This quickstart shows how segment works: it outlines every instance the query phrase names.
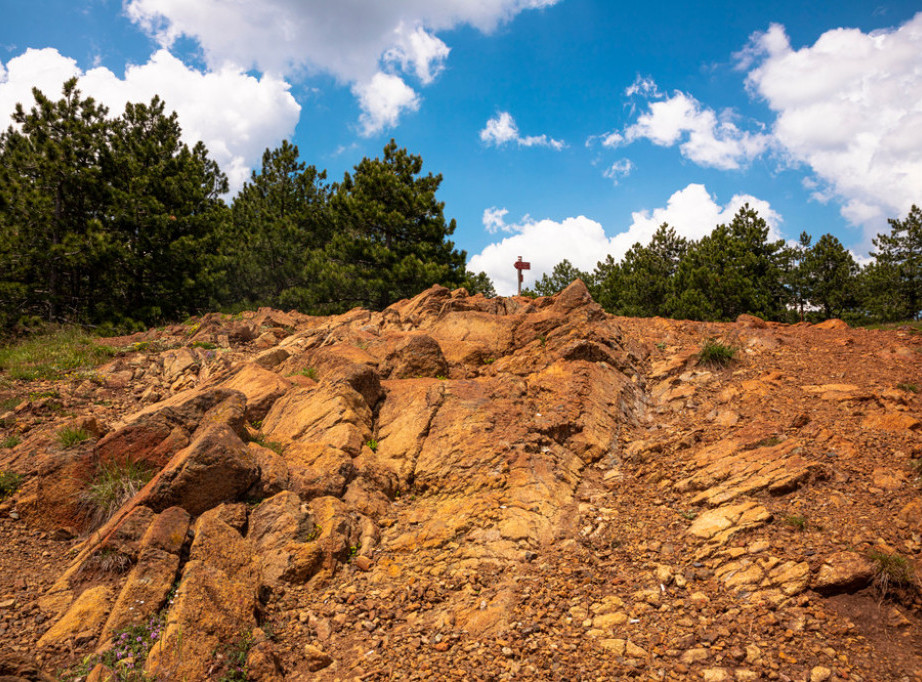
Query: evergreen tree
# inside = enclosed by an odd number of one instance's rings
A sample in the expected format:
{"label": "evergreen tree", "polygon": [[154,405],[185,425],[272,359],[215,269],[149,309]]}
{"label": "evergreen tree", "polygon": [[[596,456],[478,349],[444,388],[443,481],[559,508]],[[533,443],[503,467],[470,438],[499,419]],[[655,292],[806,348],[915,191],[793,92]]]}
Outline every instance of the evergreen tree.
{"label": "evergreen tree", "polygon": [[232,209],[232,227],[225,240],[229,268],[234,274],[231,299],[237,302],[248,301],[256,304],[278,306],[288,290],[305,287],[304,269],[313,252],[324,247],[332,235],[333,226],[330,208],[330,187],[324,184],[326,173],[300,161],[298,147],[285,140],[280,147],[263,152],[261,171],[254,173],[235,198]]}
{"label": "evergreen tree", "polygon": [[442,175],[422,174],[422,158],[397,147],[392,139],[384,149],[383,158],[363,159],[335,190],[332,200],[334,235],[321,251],[314,252],[305,271],[305,281],[311,284],[290,293],[286,301],[301,308],[321,312],[338,312],[354,306],[381,309],[400,299],[410,297],[436,283],[452,288],[464,285],[468,275],[465,267],[466,253],[456,250],[449,239],[456,227],[454,219],[446,223],[443,204],[435,196],[442,180]]}
{"label": "evergreen tree", "polygon": [[523,291],[523,295],[551,296],[563,290],[577,279],[581,279],[587,286],[592,284],[592,275],[577,268],[571,264],[569,260],[565,259],[554,266],[550,274],[544,273],[540,279],[535,282],[533,289],[529,288]]}
{"label": "evergreen tree", "polygon": [[105,165],[112,193],[107,222],[110,233],[120,246],[117,254],[113,252],[105,280],[112,292],[110,307],[99,311],[98,317],[112,320],[122,316],[149,324],[206,309],[215,303],[221,266],[216,257],[219,236],[228,218],[227,209],[220,195],[227,192],[227,180],[200,141],[191,149],[181,141],[181,129],[176,114],[166,115],[164,102],[155,96],[150,104],[128,104],[123,115],[113,123],[112,141]]}
{"label": "evergreen tree", "polygon": [[866,306],[875,317],[887,321],[918,319],[922,313],[922,210],[914,204],[904,220],[888,219],[892,233],[879,235],[872,240],[877,251],[870,253],[875,261],[867,270],[865,280]]}
{"label": "evergreen tree", "polygon": [[49,321],[76,319],[94,292],[94,278],[104,265],[109,246],[102,223],[107,218],[108,193],[101,162],[111,132],[106,110],[91,98],[81,99],[76,79],[71,79],[63,86],[63,98],[55,103],[34,88],[35,106],[27,113],[18,103],[12,118],[20,129],[9,128],[0,138],[0,276],[3,280],[4,308],[8,323],[25,314],[36,314]]}
{"label": "evergreen tree", "polygon": [[806,295],[810,303],[821,308],[824,318],[841,317],[845,311],[854,307],[857,301],[857,278],[859,269],[851,254],[845,249],[836,237],[828,234],[822,236],[814,246],[806,252],[802,262],[806,285]]}
{"label": "evergreen tree", "polygon": [[782,274],[785,262],[789,257],[783,241],[768,242],[768,224],[746,203],[737,213],[729,225],[718,225],[712,233],[691,246],[676,270],[676,287],[667,306],[673,316],[690,319],[713,320],[732,320],[744,312],[769,319],[782,319],[789,294],[784,290]]}
{"label": "evergreen tree", "polygon": [[673,280],[679,264],[688,250],[688,241],[679,235],[668,224],[663,223],[654,234],[648,246],[643,246],[638,242],[626,253],[621,265],[623,293],[618,308],[618,314],[627,316],[648,317],[666,314],[666,302],[671,294],[674,284]]}

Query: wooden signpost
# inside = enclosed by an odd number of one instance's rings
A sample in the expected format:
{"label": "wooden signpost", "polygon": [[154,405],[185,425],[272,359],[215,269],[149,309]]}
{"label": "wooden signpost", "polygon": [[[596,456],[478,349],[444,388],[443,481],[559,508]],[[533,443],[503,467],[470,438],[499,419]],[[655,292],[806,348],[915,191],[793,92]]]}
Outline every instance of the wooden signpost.
{"label": "wooden signpost", "polygon": [[517,271],[518,289],[518,295],[521,295],[521,291],[523,279],[523,270],[530,270],[530,262],[523,261],[521,256],[519,256],[517,262],[514,263],[514,267],[515,267]]}

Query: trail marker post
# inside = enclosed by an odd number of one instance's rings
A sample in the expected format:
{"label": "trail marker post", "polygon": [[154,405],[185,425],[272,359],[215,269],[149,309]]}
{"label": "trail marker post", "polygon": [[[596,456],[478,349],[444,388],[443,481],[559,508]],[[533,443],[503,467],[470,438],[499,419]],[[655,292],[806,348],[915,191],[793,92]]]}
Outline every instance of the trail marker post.
{"label": "trail marker post", "polygon": [[521,295],[521,291],[523,280],[523,270],[530,270],[530,262],[523,261],[521,256],[519,256],[517,262],[514,263],[514,266],[517,271],[518,291],[518,295]]}

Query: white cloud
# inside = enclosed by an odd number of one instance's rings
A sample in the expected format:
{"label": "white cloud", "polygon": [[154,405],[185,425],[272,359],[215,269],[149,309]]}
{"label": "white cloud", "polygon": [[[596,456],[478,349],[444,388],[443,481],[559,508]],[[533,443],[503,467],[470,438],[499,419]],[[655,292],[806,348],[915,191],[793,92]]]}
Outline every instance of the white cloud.
{"label": "white cloud", "polygon": [[480,138],[485,144],[500,147],[512,142],[522,147],[543,146],[559,151],[566,147],[563,141],[550,138],[544,134],[537,136],[521,136],[514,118],[507,112],[499,112],[496,116],[488,120],[484,128],[480,133]]}
{"label": "white cloud", "polygon": [[[389,99],[361,98],[379,72],[415,77],[424,85],[431,83],[444,66],[450,48],[434,34],[466,24],[487,33],[524,10],[553,6],[560,0],[344,0],[340,2],[311,0],[265,0],[261,2],[229,2],[222,0],[125,0],[126,14],[167,48],[184,35],[200,42],[208,67],[217,70],[228,64],[248,70],[254,68],[265,73],[290,74],[303,70],[326,73],[354,89],[363,108],[363,126],[367,133],[369,122],[397,122]],[[383,102],[384,110],[364,108]]]}
{"label": "white cloud", "polygon": [[507,225],[504,219],[509,211],[493,208],[484,211],[484,226],[492,233],[501,230],[513,233],[498,242],[492,243],[470,258],[468,268],[474,272],[485,271],[491,278],[499,295],[510,295],[516,291],[517,281],[513,264],[519,255],[531,262],[532,268],[526,275],[526,286],[552,270],[561,260],[567,259],[577,268],[591,272],[609,253],[618,261],[634,243],[647,244],[661,223],[668,222],[680,235],[690,239],[698,239],[710,233],[716,225],[730,222],[741,206],[747,203],[770,225],[770,239],[779,239],[778,226],[782,219],[768,202],[749,195],[735,195],[725,204],[720,206],[701,184],[691,184],[669,196],[666,206],[632,213],[629,228],[609,238],[601,224],[583,216],[568,218],[560,222],[549,220],[534,221],[527,216],[517,224]]}
{"label": "white cloud", "polygon": [[412,32],[402,25],[395,31],[397,38],[396,44],[385,52],[383,59],[386,62],[399,64],[404,73],[413,71],[422,84],[429,85],[444,68],[444,63],[450,52],[450,48],[442,41],[418,26]]}
{"label": "white cloud", "polygon": [[368,83],[360,83],[353,86],[353,92],[358,98],[363,112],[359,119],[362,135],[368,137],[387,127],[395,126],[400,115],[405,110],[416,111],[420,105],[418,95],[398,76],[378,71]]}
{"label": "white cloud", "polygon": [[633,163],[628,159],[624,158],[615,162],[603,172],[603,176],[612,180],[616,186],[620,180],[628,176],[632,171],[634,167]]}
{"label": "white cloud", "polygon": [[730,109],[717,114],[713,109],[705,107],[689,94],[677,91],[671,97],[662,98],[653,82],[647,78],[636,82],[625,91],[629,95],[640,94],[649,98],[658,98],[649,102],[648,109],[622,131],[615,131],[602,136],[602,146],[613,148],[632,143],[640,139],[647,139],[659,146],[673,146],[677,144],[683,156],[700,165],[726,170],[741,168],[766,151],[771,144],[771,135],[741,130],[734,121],[735,115]]}
{"label": "white cloud", "polygon": [[612,239],[613,253],[619,259],[635,242],[648,243],[659,226],[666,221],[678,234],[688,239],[697,240],[709,234],[716,225],[730,222],[741,207],[747,203],[765,220],[769,227],[769,237],[774,240],[781,239],[778,227],[782,220],[781,216],[771,207],[770,203],[748,194],[736,194],[725,205],[720,205],[708,192],[704,185],[693,183],[670,195],[665,207],[638,211],[631,214],[632,222],[628,230],[617,235]]}
{"label": "white cloud", "polygon": [[592,270],[607,251],[609,243],[601,224],[583,216],[557,221],[549,220],[533,221],[527,220],[513,227],[516,233],[488,246],[482,252],[471,257],[468,266],[474,272],[484,271],[489,275],[499,295],[513,295],[517,289],[516,272],[512,266],[519,255],[531,263],[531,270],[525,272],[525,286],[532,284],[544,273],[549,273],[557,263],[566,258],[578,268]]}
{"label": "white cloud", "polygon": [[250,168],[258,164],[265,148],[274,146],[293,133],[301,109],[290,93],[288,84],[278,78],[267,75],[257,79],[231,67],[225,67],[214,72],[202,73],[186,66],[166,50],[157,51],[145,65],[128,65],[122,79],[106,68],[95,68],[83,73],[72,59],[63,56],[53,48],[30,50],[0,66],[0,123],[4,129],[17,101],[27,110],[33,105],[31,89],[33,84],[52,100],[59,99],[63,82],[71,77],[79,76],[79,86],[84,96],[90,96],[109,107],[111,116],[119,116],[127,102],[148,102],[156,93],[164,100],[167,110],[177,112],[185,140],[192,145],[201,139],[227,175],[233,192],[249,177]]}
{"label": "white cloud", "polygon": [[484,227],[489,233],[494,234],[498,231],[512,231],[505,223],[504,217],[508,214],[508,210],[504,208],[491,207],[484,210],[482,220]]}
{"label": "white cloud", "polygon": [[895,29],[865,33],[856,29],[835,29],[822,34],[814,44],[794,51],[783,27],[774,23],[766,32],[754,35],[747,47],[737,56],[742,68],[750,68],[746,84],[778,114],[773,126],[774,137],[793,162],[809,165],[824,188],[814,194],[819,199],[835,196],[842,204],[841,212],[848,221],[865,226],[867,239],[886,225],[884,218],[904,215],[914,201],[918,204],[922,182],[922,70],[919,65],[922,51],[922,12]]}

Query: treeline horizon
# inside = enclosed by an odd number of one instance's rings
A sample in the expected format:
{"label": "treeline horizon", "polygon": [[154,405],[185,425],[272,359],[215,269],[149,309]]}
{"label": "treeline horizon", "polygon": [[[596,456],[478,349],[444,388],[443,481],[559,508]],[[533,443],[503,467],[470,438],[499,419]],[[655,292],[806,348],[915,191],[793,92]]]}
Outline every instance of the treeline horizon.
{"label": "treeline horizon", "polygon": [[890,233],[874,237],[870,263],[861,267],[833,234],[824,234],[815,242],[807,232],[802,232],[798,244],[790,245],[783,240],[769,240],[769,226],[748,204],[742,206],[729,224],[721,224],[701,240],[686,240],[664,222],[646,245],[635,243],[617,263],[610,254],[591,273],[577,269],[566,258],[522,293],[529,295],[552,295],[577,278],[583,279],[596,301],[610,314],[635,317],[665,317],[706,321],[731,321],[744,313],[779,322],[816,321],[838,317],[854,324],[881,323],[919,319],[922,308],[922,211],[914,204],[904,219],[889,219]]}
{"label": "treeline horizon", "polygon": [[466,271],[466,253],[449,240],[456,228],[455,220],[445,221],[444,204],[435,198],[443,176],[422,173],[423,160],[390,141],[379,158],[364,158],[339,182],[326,182],[326,172],[300,161],[298,148],[287,141],[263,154],[262,163],[228,205],[222,198],[228,191],[228,180],[201,141],[190,148],[183,141],[176,113],[166,114],[164,102],[155,96],[149,104],[128,104],[123,114],[112,119],[105,107],[81,95],[74,78],[63,85],[63,98],[55,102],[34,88],[35,105],[28,111],[17,104],[12,125],[0,137],[0,333],[47,323],[73,323],[94,327],[102,333],[123,333],[175,321],[211,310],[231,311],[266,306],[297,309],[311,314],[334,314],[359,306],[378,310],[436,284],[495,295],[488,276]]}
{"label": "treeline horizon", "polygon": [[[326,172],[300,160],[298,148],[287,141],[263,154],[261,166],[227,204],[228,180],[201,141],[191,147],[183,143],[176,113],[167,114],[163,100],[128,105],[118,118],[91,98],[82,98],[74,78],[63,85],[63,98],[55,102],[34,88],[35,105],[28,111],[17,104],[12,126],[0,135],[0,335],[51,323],[80,324],[106,334],[131,332],[214,310],[234,312],[263,305],[321,315],[340,313],[358,306],[379,310],[436,284],[495,296],[489,276],[466,270],[466,254],[449,239],[457,228],[435,196],[443,176],[423,173],[423,160],[390,140],[380,157],[360,161],[340,182],[328,182]],[[914,205],[905,220],[890,219],[891,234],[876,237],[872,263],[861,269],[835,237],[826,233],[815,244],[805,232],[796,248],[768,238],[768,225],[748,204],[728,223],[698,241],[685,240],[664,223],[647,245],[635,244],[619,262],[608,256],[591,272],[580,272],[565,259],[524,293],[550,296],[580,276],[596,300],[611,314],[730,321],[743,312],[778,321],[842,317],[852,322],[884,322],[916,318],[922,305],[922,212]]]}

